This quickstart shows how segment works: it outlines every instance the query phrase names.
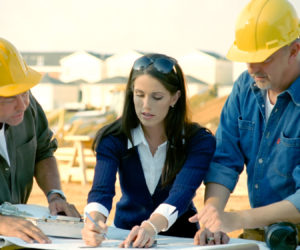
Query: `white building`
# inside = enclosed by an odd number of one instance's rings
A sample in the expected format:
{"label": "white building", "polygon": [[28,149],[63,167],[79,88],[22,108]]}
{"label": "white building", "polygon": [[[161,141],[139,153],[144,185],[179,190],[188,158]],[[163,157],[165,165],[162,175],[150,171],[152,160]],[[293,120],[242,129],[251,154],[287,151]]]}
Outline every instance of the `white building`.
{"label": "white building", "polygon": [[41,82],[32,88],[31,89],[32,94],[34,95],[37,100],[41,105],[45,111],[51,111],[60,108],[65,107],[66,104],[71,103],[77,103],[80,98],[80,93],[79,95],[80,90],[79,85],[73,84],[67,84],[60,81],[51,77],[47,74],[45,74],[42,79]]}
{"label": "white building", "polygon": [[111,78],[119,76],[126,77],[128,77],[131,69],[135,60],[140,57],[142,56],[142,54],[133,50],[128,50],[130,51],[125,51],[114,55],[110,57],[105,60],[106,76],[106,78]]}
{"label": "white building", "polygon": [[189,75],[194,77],[211,85],[220,84],[232,84],[232,62],[221,56],[215,53],[210,52],[206,52],[198,50],[194,50],[179,57],[178,61],[186,75]]}
{"label": "white building", "polygon": [[103,61],[98,54],[85,52],[86,51],[79,51],[60,59],[61,69],[61,73],[60,80],[64,82],[76,81],[77,80],[82,79],[88,82],[97,82],[103,78]]}
{"label": "white building", "polygon": [[87,106],[91,106],[99,109],[106,110],[115,111],[119,117],[122,112],[124,100],[125,89],[127,82],[127,78],[120,76],[121,77],[116,77],[104,79],[96,83],[92,83],[86,84],[81,85],[82,97],[82,102]]}
{"label": "white building", "polygon": [[187,88],[187,94],[188,98],[189,98],[195,95],[198,95],[208,90],[210,87],[208,84],[200,80],[188,75],[185,75],[186,82]]}

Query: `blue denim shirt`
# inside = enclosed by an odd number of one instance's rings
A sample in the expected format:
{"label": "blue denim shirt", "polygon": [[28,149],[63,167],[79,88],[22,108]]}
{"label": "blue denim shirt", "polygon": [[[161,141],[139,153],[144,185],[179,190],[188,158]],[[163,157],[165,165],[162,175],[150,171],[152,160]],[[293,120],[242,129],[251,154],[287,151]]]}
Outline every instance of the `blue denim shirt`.
{"label": "blue denim shirt", "polygon": [[238,79],[234,85],[233,89],[223,108],[220,120],[220,124],[216,134],[217,142],[217,147],[208,173],[204,182],[213,182],[221,184],[225,186],[232,192],[245,165],[247,170],[249,199],[252,207],[259,207],[283,200],[287,200],[294,204],[296,208],[300,211],[300,77],[285,91],[280,94],[267,122],[265,115],[265,104],[264,97],[265,91],[259,89],[248,72],[244,72]]}

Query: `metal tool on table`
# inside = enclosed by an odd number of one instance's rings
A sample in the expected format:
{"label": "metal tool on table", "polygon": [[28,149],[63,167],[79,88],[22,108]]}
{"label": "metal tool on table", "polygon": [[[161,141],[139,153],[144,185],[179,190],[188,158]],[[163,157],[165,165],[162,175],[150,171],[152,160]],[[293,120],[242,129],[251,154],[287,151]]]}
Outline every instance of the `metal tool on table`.
{"label": "metal tool on table", "polygon": [[30,221],[39,228],[40,228],[45,235],[50,236],[70,238],[81,238],[81,230],[84,225],[82,219],[76,217],[64,216],[60,215],[52,216],[54,215],[49,215],[41,217],[37,217],[30,213],[22,211],[12,204],[8,202],[4,202],[0,207],[0,214],[8,216],[13,216],[22,218]]}

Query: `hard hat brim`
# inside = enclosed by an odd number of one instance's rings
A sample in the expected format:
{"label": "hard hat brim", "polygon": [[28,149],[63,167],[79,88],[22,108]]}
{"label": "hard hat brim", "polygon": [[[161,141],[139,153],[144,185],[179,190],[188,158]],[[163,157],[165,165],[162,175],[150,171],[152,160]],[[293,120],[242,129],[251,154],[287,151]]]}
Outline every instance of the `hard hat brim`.
{"label": "hard hat brim", "polygon": [[10,84],[0,87],[0,96],[7,97],[14,96],[22,93],[27,91],[39,83],[42,77],[42,75],[38,72],[27,66],[27,73],[26,78],[21,81]]}
{"label": "hard hat brim", "polygon": [[285,45],[283,45],[278,47],[274,47],[274,48],[256,51],[251,52],[247,51],[240,50],[234,43],[229,50],[226,56],[226,58],[232,61],[242,62],[249,63],[259,63],[264,61],[267,59],[274,53],[282,47]]}

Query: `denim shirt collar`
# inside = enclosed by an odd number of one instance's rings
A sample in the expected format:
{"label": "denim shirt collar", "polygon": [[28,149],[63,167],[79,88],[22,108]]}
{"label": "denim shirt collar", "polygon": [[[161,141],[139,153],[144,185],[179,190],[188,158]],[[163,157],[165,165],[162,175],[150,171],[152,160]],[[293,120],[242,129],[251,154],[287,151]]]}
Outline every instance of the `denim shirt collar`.
{"label": "denim shirt collar", "polygon": [[296,106],[300,106],[300,76],[299,76],[286,91],[290,95],[292,100],[295,104]]}
{"label": "denim shirt collar", "polygon": [[[279,94],[279,96],[284,96],[287,94],[289,94],[291,98],[291,99],[295,104],[296,106],[300,106],[300,75],[291,85],[288,89]],[[257,98],[262,99],[260,100],[259,101],[260,104],[262,100],[266,90],[262,90],[258,88],[254,80],[253,81],[250,86],[252,90],[255,94]]]}

